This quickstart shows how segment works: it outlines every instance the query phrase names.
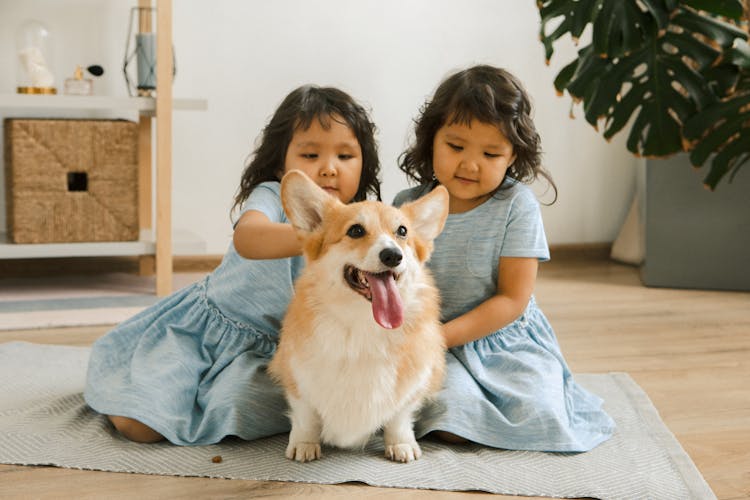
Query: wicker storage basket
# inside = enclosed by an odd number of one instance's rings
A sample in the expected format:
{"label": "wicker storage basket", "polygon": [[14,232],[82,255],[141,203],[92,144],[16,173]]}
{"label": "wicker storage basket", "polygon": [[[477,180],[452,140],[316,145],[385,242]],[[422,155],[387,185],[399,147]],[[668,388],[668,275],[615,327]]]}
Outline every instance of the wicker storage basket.
{"label": "wicker storage basket", "polygon": [[5,168],[8,240],[17,243],[121,241],[138,239],[138,182],[137,149],[138,131],[136,122],[117,120],[12,119],[5,119]]}

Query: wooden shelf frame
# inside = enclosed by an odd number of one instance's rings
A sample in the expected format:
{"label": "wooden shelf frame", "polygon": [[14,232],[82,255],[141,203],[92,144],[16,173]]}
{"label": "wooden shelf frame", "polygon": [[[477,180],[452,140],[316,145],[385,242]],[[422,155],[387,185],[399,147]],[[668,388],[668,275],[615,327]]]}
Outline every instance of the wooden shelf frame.
{"label": "wooden shelf frame", "polygon": [[[172,179],[172,110],[173,68],[172,29],[172,0],[156,0],[157,43],[156,54],[157,65],[156,84],[157,89],[156,100],[156,135],[157,139],[156,150],[156,250],[155,254],[156,276],[156,296],[165,296],[172,292],[173,285],[172,224],[171,201]],[[151,6],[151,0],[139,0],[139,6]],[[143,191],[146,187],[141,187],[141,192],[145,195]],[[145,203],[141,203],[140,208],[144,208]],[[141,124],[146,121],[141,118]],[[145,217],[140,220],[145,223]],[[149,210],[151,205],[149,196]],[[141,230],[147,229],[141,226]]]}

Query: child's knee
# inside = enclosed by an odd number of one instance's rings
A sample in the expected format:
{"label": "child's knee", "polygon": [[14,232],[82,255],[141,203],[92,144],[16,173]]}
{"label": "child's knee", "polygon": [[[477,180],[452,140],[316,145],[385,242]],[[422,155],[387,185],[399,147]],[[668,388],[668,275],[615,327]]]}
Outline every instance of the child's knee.
{"label": "child's knee", "polygon": [[135,442],[144,443],[152,443],[164,440],[163,436],[148,426],[137,420],[126,417],[108,415],[110,421],[119,432],[128,439]]}

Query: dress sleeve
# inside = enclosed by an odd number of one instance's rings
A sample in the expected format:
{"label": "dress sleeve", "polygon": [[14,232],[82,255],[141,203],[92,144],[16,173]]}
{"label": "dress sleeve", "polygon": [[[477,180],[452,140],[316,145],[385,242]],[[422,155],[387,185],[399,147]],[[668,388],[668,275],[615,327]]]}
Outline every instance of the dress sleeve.
{"label": "dress sleeve", "polygon": [[280,183],[276,182],[263,182],[254,188],[243,205],[241,211],[240,216],[249,210],[259,211],[268,217],[271,222],[288,222],[284,212],[280,197]]}
{"label": "dress sleeve", "polygon": [[525,186],[513,200],[508,216],[506,230],[500,256],[511,257],[535,257],[542,261],[546,261],[550,258],[548,246],[544,230],[539,204],[533,192]]}

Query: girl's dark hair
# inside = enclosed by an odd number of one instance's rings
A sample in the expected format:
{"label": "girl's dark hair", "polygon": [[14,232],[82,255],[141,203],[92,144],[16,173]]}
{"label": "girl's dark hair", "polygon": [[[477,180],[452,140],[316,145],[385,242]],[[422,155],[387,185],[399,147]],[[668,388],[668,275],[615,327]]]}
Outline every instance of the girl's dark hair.
{"label": "girl's dark hair", "polygon": [[284,169],[286,153],[294,133],[298,129],[306,130],[316,118],[326,131],[330,126],[330,119],[341,119],[352,129],[362,151],[362,171],[358,190],[352,201],[362,201],[368,198],[368,193],[381,201],[379,173],[380,167],[375,138],[375,125],[371,122],[367,111],[346,93],[336,88],[305,85],[294,90],[283,100],[262,132],[259,145],[252,154],[243,172],[239,188],[234,200],[233,211],[247,199],[251,191],[259,184],[266,181],[278,181]]}
{"label": "girl's dark hair", "polygon": [[[399,158],[399,168],[411,179],[422,185],[434,183],[433,158],[433,141],[438,130],[445,125],[457,123],[468,124],[473,120],[498,126],[513,146],[516,159],[506,172],[506,176],[528,184],[541,176],[547,180],[555,192],[555,201],[557,197],[557,188],[550,175],[541,165],[541,141],[531,117],[532,110],[530,100],[520,81],[506,70],[486,65],[478,65],[451,75],[439,85],[432,99],[421,108],[419,117],[415,121],[415,141]],[[498,189],[503,189],[505,182]]]}

